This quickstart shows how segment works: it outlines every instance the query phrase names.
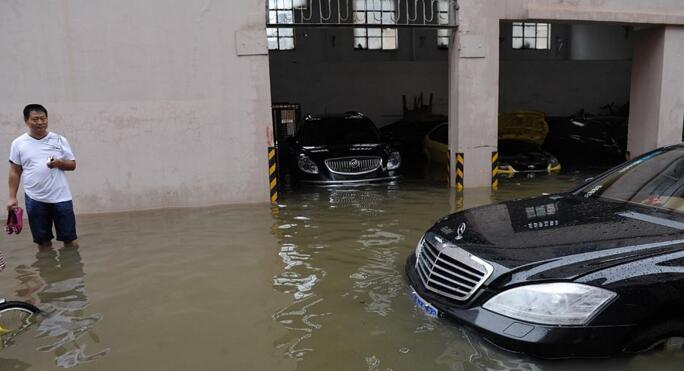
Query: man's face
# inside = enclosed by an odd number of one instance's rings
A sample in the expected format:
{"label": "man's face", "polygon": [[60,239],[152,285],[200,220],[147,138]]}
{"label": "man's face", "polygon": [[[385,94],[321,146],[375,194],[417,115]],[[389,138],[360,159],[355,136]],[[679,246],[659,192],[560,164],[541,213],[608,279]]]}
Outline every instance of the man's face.
{"label": "man's face", "polygon": [[47,115],[43,112],[31,111],[29,117],[25,121],[26,124],[29,130],[29,134],[34,137],[42,137],[47,134],[48,120]]}

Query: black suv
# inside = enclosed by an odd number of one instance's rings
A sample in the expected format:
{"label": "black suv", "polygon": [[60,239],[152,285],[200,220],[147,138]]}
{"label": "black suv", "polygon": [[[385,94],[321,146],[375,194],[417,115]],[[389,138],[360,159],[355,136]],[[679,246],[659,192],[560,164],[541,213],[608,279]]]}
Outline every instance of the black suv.
{"label": "black suv", "polygon": [[449,317],[476,329],[486,338],[501,347],[543,357],[571,357],[602,356],[614,353],[643,351],[664,344],[681,343],[684,332],[684,150],[684,144],[655,150],[603,174],[571,192],[530,199],[510,201],[466,210],[445,217],[426,232],[405,264],[413,300],[430,315]]}

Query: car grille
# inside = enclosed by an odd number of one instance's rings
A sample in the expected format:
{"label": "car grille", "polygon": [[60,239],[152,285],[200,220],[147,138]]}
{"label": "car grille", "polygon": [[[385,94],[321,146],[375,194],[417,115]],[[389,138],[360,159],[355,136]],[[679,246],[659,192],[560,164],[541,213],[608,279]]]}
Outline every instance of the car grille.
{"label": "car grille", "polygon": [[416,269],[424,286],[429,290],[450,298],[462,301],[469,299],[482,285],[491,274],[493,270],[492,266],[462,249],[454,246],[438,248],[439,243],[433,238],[426,236],[422,243],[422,247],[416,262]]}
{"label": "car grille", "polygon": [[383,160],[379,157],[346,157],[342,158],[328,159],[324,161],[327,168],[333,173],[345,175],[358,175],[372,172],[380,168]]}

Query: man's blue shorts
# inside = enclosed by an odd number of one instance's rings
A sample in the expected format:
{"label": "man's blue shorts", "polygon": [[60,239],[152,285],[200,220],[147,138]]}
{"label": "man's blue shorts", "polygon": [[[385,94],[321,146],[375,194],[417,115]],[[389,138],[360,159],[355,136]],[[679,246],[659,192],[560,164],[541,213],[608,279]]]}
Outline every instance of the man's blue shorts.
{"label": "man's blue shorts", "polygon": [[34,200],[25,195],[25,203],[29,221],[30,229],[35,243],[40,244],[50,242],[54,237],[52,231],[52,225],[54,224],[58,241],[73,241],[77,239],[75,217],[73,210],[73,205],[72,200],[58,203],[46,203]]}

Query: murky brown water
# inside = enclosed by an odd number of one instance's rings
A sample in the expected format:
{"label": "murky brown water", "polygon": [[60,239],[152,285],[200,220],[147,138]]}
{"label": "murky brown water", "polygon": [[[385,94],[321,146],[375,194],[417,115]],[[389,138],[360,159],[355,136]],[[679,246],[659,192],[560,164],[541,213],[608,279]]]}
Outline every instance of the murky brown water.
{"label": "murky brown water", "polygon": [[33,302],[46,313],[0,353],[0,370],[44,370],[72,367],[81,370],[547,370],[597,369],[662,370],[681,369],[684,352],[658,353],[629,358],[575,361],[543,361],[498,350],[456,323],[424,316],[409,300],[402,264],[425,229],[441,216],[460,209],[494,201],[568,189],[589,175],[575,175],[504,180],[498,193],[468,191],[462,199],[438,183],[428,184],[406,181],[393,185],[340,188],[312,188],[284,194],[279,208],[262,205],[157,211],[78,217],[81,249],[37,253],[28,234],[0,237],[0,245],[7,258],[8,268],[0,274],[0,295]]}

